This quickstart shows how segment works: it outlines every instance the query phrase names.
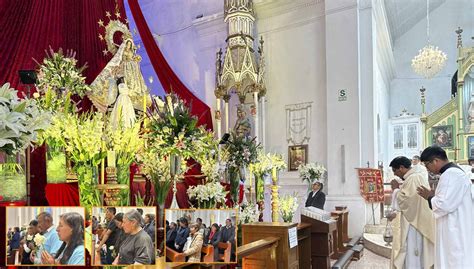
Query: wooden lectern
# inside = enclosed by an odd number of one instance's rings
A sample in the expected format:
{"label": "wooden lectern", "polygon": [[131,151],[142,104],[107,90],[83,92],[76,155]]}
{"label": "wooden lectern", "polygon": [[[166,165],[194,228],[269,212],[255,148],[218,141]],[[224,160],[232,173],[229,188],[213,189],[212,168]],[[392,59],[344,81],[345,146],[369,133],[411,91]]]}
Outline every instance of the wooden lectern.
{"label": "wooden lectern", "polygon": [[331,265],[330,262],[330,257],[334,252],[334,247],[338,243],[334,241],[334,234],[337,234],[337,222],[331,219],[326,222],[317,220],[306,216],[301,214],[301,222],[311,224],[311,260],[312,268],[316,268],[321,269],[325,268],[329,269]]}
{"label": "wooden lectern", "polygon": [[[273,263],[272,258],[276,258],[276,268],[281,269],[299,269],[298,258],[298,245],[290,249],[289,240],[289,229],[297,227],[297,223],[283,223],[261,222],[255,222],[257,223],[245,224],[242,225],[242,237],[243,245],[251,243],[264,238],[273,237],[279,238],[278,244],[275,251],[273,253],[270,249],[259,252],[259,253],[250,255],[244,258],[242,264],[244,268],[259,269],[270,268],[265,264]],[[271,257],[276,255],[276,257]]]}

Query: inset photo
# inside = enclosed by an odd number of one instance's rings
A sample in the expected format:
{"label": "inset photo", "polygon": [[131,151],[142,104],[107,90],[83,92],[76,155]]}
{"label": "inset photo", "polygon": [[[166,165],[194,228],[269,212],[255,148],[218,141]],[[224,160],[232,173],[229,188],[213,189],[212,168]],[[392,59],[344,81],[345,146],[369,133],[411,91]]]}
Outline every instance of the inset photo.
{"label": "inset photo", "polygon": [[165,230],[166,246],[165,250],[166,262],[208,263],[235,263],[236,259],[237,229],[236,231],[237,215],[237,210],[233,209],[185,209],[181,210],[167,209],[165,211],[166,228]]}
{"label": "inset photo", "polygon": [[85,209],[82,207],[8,207],[6,211],[7,258],[6,265],[46,265],[50,266],[55,265],[85,265],[85,251],[84,242],[85,234],[84,230],[85,220]]}
{"label": "inset photo", "polygon": [[92,264],[97,266],[104,265],[154,265],[156,260],[156,207],[94,207],[92,210],[91,222],[92,226]]}

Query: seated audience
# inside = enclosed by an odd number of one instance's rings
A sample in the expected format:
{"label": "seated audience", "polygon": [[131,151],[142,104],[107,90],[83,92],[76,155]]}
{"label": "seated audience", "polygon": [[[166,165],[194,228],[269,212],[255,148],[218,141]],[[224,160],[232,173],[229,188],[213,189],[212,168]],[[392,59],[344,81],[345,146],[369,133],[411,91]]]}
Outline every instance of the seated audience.
{"label": "seated audience", "polygon": [[194,223],[190,225],[190,227],[191,241],[188,248],[182,253],[178,254],[178,257],[183,256],[188,257],[187,263],[188,262],[201,262],[201,251],[203,243],[203,237],[202,233],[199,232],[199,224],[195,223]]}
{"label": "seated audience", "polygon": [[181,227],[178,229],[175,241],[175,250],[179,251],[177,252],[182,252],[185,244],[186,244],[188,236],[190,231],[188,227],[188,219],[184,217],[182,217],[179,221]]}
{"label": "seated audience", "polygon": [[177,233],[177,227],[176,223],[172,222],[171,223],[169,226],[169,229],[166,234],[166,246],[171,248],[174,249],[175,249],[175,241]]}
{"label": "seated audience", "polygon": [[[231,219],[227,219],[226,222],[226,226],[221,228],[221,242],[230,243],[231,243],[231,260],[235,260],[235,253],[236,249],[235,245],[235,228],[232,224],[232,223]],[[223,250],[220,250],[221,253],[223,253]]]}
{"label": "seated audience", "polygon": [[218,243],[221,242],[221,232],[219,231],[219,227],[217,223],[215,223],[211,226],[211,230],[207,236],[205,237],[204,244],[205,245],[212,245],[214,248],[214,261],[217,262],[219,261],[219,254],[218,247]]}

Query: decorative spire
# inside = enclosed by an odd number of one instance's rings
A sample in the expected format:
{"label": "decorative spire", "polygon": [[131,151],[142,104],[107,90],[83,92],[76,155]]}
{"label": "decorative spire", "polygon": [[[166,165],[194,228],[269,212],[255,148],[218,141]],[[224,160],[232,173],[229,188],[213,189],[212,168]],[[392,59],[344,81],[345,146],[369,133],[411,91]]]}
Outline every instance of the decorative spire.
{"label": "decorative spire", "polygon": [[457,48],[461,48],[462,46],[462,38],[461,33],[462,35],[463,29],[459,27],[458,28],[455,32],[457,35]]}

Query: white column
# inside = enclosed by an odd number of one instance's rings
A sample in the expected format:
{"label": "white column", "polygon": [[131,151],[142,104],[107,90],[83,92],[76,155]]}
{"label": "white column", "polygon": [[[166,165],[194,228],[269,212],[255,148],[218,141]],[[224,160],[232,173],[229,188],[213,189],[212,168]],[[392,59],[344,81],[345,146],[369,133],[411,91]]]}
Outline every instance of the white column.
{"label": "white column", "polygon": [[222,135],[221,117],[221,99],[217,97],[216,102],[215,114],[217,129],[217,139],[221,139]]}
{"label": "white column", "polygon": [[265,149],[266,139],[266,127],[265,110],[265,96],[262,96],[260,100],[261,100],[261,104],[260,109],[261,107],[261,113],[260,113],[262,121],[261,119],[261,122],[262,129],[261,140],[263,149]]}
{"label": "white column", "polygon": [[225,132],[228,133],[229,133],[229,100],[225,100]]}
{"label": "white column", "polygon": [[255,134],[257,144],[260,141],[259,136],[259,128],[258,111],[259,111],[258,106],[258,92],[254,91],[256,92],[253,92],[254,100],[254,107],[255,111],[252,113],[253,115],[255,126]]}

